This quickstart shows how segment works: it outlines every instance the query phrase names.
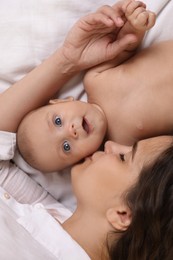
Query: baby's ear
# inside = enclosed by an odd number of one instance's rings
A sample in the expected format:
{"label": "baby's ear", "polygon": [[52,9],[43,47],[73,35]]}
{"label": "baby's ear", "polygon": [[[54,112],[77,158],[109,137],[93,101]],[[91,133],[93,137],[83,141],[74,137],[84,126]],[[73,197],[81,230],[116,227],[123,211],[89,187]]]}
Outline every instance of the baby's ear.
{"label": "baby's ear", "polygon": [[49,100],[49,104],[63,103],[64,102],[74,101],[74,97],[70,96],[70,97],[65,98],[67,99],[53,99]]}

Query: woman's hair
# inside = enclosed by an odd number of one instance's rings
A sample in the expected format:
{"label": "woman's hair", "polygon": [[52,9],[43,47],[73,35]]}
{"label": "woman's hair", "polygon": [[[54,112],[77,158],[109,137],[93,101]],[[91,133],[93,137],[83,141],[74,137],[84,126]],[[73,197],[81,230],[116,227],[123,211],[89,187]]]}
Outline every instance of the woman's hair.
{"label": "woman's hair", "polygon": [[131,210],[132,214],[132,221],[128,229],[120,234],[120,237],[108,248],[110,259],[118,260],[169,260],[173,259],[173,145],[164,151],[154,162],[143,169],[135,186],[129,190],[129,191],[126,195],[126,202]]}

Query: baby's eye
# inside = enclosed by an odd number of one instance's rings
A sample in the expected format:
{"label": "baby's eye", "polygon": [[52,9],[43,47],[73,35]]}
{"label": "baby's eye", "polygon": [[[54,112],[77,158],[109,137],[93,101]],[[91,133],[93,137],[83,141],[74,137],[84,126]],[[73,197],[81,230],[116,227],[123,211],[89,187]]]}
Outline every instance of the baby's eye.
{"label": "baby's eye", "polygon": [[65,141],[63,144],[63,150],[66,152],[70,152],[71,148],[69,143],[67,142],[69,141]]}
{"label": "baby's eye", "polygon": [[125,161],[125,155],[123,154],[119,154],[120,158],[121,161]]}
{"label": "baby's eye", "polygon": [[60,126],[61,127],[62,126],[62,122],[60,117],[56,116],[58,117],[55,117],[55,121],[54,121],[56,125]]}

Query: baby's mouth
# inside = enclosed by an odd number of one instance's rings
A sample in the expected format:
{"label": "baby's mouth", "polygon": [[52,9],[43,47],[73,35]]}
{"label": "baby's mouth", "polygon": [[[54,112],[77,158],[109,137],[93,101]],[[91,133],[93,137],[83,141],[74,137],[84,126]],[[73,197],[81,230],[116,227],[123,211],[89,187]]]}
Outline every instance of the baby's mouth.
{"label": "baby's mouth", "polygon": [[92,128],[88,121],[85,117],[83,117],[82,126],[86,133],[89,134],[90,134],[90,133],[92,129]]}

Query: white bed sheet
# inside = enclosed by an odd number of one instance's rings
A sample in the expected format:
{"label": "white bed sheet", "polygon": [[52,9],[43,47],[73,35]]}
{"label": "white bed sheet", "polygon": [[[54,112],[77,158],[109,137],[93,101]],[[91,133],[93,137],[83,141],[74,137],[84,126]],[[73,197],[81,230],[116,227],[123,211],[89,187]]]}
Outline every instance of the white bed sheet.
{"label": "white bed sheet", "polygon": [[[112,0],[101,0],[97,1],[89,0],[83,0],[82,2],[78,0],[31,0],[27,1],[21,0],[1,0],[0,3],[0,93],[20,79],[52,53],[62,43],[67,32],[74,22],[80,17],[96,9],[103,4],[112,4],[116,2]],[[16,160],[21,168],[25,169],[28,174],[44,187],[56,198],[72,209],[74,208],[75,200],[72,195],[70,181],[69,171],[64,172],[64,176],[58,173],[53,173],[46,176],[39,172],[34,170],[22,161],[21,156],[16,156]],[[144,0],[148,7],[157,13],[157,18],[156,25],[147,34],[142,44],[142,48],[146,47],[155,42],[173,38],[173,32],[172,28],[173,22],[173,1],[169,0]],[[82,82],[82,75],[78,75],[67,84],[61,92],[61,97],[65,97],[71,95],[78,99],[85,99]],[[10,259],[4,256],[9,254],[9,244],[11,240],[11,231],[16,238],[19,227],[16,227],[16,231],[10,226],[7,233],[7,224],[5,227],[3,215],[0,220],[1,234],[0,241],[5,236],[7,237],[3,242],[3,249],[4,259]],[[36,259],[34,258],[27,258],[23,249],[19,254],[18,258],[9,258],[12,259]],[[15,255],[19,247],[11,247],[11,256]],[[36,249],[35,253],[36,257],[38,253]],[[27,241],[26,248],[29,246]]]}
{"label": "white bed sheet", "polygon": [[[52,53],[63,41],[67,32],[74,22],[80,17],[95,10],[103,4],[113,4],[117,0],[101,0],[97,1],[89,0],[83,0],[82,3],[78,0],[32,0],[28,1],[18,0],[1,0],[0,3],[0,80],[0,93],[4,90],[20,79]],[[171,29],[173,19],[172,15],[173,1],[169,0],[144,0],[149,8],[158,14],[157,22],[153,29],[148,33],[144,41],[144,45],[145,47],[156,41],[168,39],[173,36],[173,32]],[[81,85],[81,79],[80,77],[77,81],[72,80],[69,85],[72,90],[73,95],[78,98],[80,96],[78,92],[82,91],[75,87],[77,85]],[[75,88],[71,88],[74,84]]]}

